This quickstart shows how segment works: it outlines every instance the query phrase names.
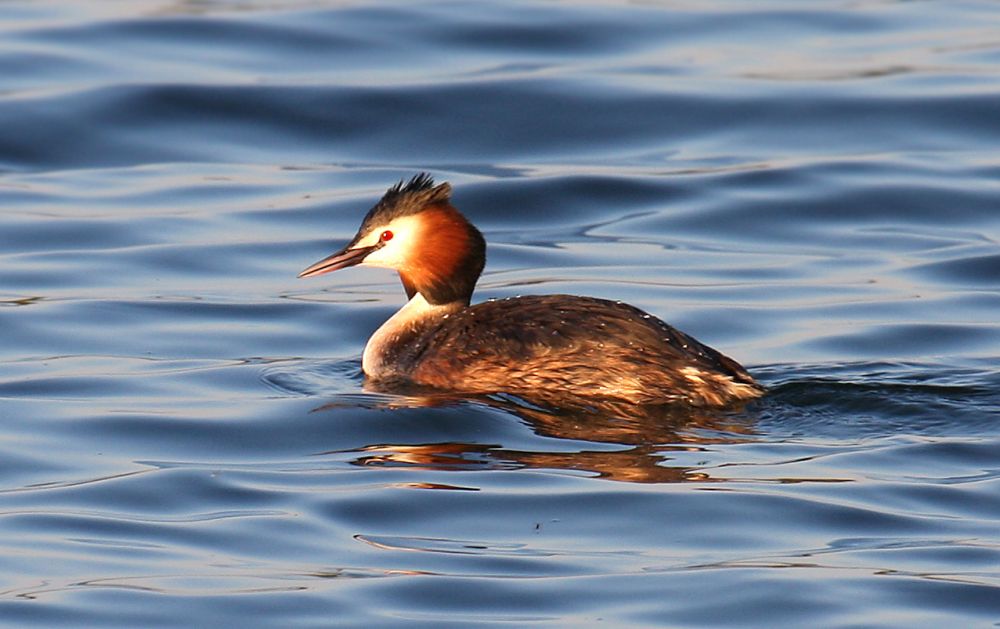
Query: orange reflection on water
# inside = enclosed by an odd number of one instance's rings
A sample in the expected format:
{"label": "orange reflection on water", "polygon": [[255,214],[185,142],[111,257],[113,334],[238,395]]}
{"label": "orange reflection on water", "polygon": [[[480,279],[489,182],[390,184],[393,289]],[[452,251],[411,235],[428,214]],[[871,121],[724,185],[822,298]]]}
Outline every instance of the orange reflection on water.
{"label": "orange reflection on water", "polygon": [[[670,452],[702,451],[707,444],[746,442],[753,437],[752,418],[742,409],[697,409],[673,406],[644,407],[621,403],[590,403],[574,408],[548,408],[505,397],[479,396],[472,398],[436,393],[403,397],[380,398],[379,406],[385,408],[429,407],[473,403],[482,404],[518,416],[539,436],[562,440],[619,446],[569,451],[523,451],[492,444],[451,442],[418,444],[374,444],[358,449],[354,464],[365,466],[396,466],[434,470],[519,469],[557,470],[587,474],[610,480],[639,483],[709,482],[716,480],[705,469],[688,465],[671,465]],[[340,407],[336,402],[316,410]],[[432,488],[453,488],[436,485]]]}

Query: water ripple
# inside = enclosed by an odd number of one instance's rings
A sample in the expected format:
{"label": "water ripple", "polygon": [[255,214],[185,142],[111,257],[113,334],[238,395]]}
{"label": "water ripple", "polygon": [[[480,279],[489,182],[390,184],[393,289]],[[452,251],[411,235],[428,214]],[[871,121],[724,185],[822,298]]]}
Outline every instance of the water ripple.
{"label": "water ripple", "polygon": [[[1000,615],[998,599],[1000,256],[996,6],[990,3],[643,4],[622,2],[518,3],[295,2],[2,3],[0,9],[0,417],[0,625],[13,627],[424,626],[990,626]],[[365,385],[359,362],[366,339],[405,299],[396,276],[384,270],[359,268],[307,282],[296,271],[345,243],[386,186],[421,169],[454,184],[454,202],[482,228],[491,246],[476,300],[542,292],[587,294],[634,303],[746,363],[770,393],[744,408],[709,411],[625,408],[549,410],[508,395],[389,394]]]}

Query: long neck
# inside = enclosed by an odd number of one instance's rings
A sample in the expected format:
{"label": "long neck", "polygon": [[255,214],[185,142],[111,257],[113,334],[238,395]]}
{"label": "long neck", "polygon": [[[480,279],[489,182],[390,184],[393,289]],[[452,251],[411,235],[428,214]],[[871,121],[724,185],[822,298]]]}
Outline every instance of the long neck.
{"label": "long neck", "polygon": [[477,281],[485,265],[486,247],[484,237],[465,217],[449,204],[439,204],[423,211],[421,215],[422,229],[420,250],[412,264],[398,270],[408,298],[420,293],[428,303],[441,306],[456,302],[468,305]]}
{"label": "long neck", "polygon": [[413,349],[412,344],[417,341],[421,331],[447,315],[463,309],[467,304],[460,301],[454,301],[444,304],[432,304],[421,293],[417,293],[398,311],[383,324],[370,338],[365,348],[362,361],[363,371],[370,377],[383,378],[395,375],[406,375],[398,372],[400,366],[397,359],[403,351]]}

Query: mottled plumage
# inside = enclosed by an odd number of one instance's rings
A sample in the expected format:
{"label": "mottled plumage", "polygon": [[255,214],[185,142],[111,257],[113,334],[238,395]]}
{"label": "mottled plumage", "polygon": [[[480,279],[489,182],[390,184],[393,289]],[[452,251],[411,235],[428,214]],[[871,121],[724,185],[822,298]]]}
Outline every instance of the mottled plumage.
{"label": "mottled plumage", "polygon": [[631,305],[594,298],[565,295],[527,296],[469,305],[471,294],[485,262],[485,243],[480,233],[450,204],[448,184],[435,187],[429,177],[422,175],[391,188],[365,218],[357,235],[345,249],[309,267],[300,276],[310,276],[360,263],[397,269],[411,301],[371,336],[362,365],[368,377],[385,383],[399,382],[470,393],[506,392],[529,399],[612,399],[638,404],[683,403],[698,406],[718,406],[758,397],[764,391],[738,363]]}
{"label": "mottled plumage", "polygon": [[723,404],[731,399],[748,399],[759,395],[759,389],[746,371],[731,359],[636,308],[625,303],[568,295],[539,295],[483,302],[416,326],[412,339],[396,348],[395,364],[400,378],[439,388],[475,392],[503,391],[528,397],[542,389],[553,389],[585,396],[619,398],[642,404],[681,401],[699,406]]}

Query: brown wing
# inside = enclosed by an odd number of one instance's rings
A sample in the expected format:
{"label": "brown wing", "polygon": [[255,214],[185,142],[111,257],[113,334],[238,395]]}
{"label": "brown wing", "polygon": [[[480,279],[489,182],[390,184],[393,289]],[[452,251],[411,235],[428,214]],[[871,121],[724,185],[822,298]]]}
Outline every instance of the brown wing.
{"label": "brown wing", "polygon": [[543,295],[483,302],[454,314],[421,337],[410,356],[413,380],[422,384],[466,391],[506,391],[531,398],[550,397],[555,390],[574,396],[617,397],[641,404],[682,399],[695,404],[718,405],[736,398],[756,397],[761,389],[738,363],[675,329],[655,317],[627,304],[593,298],[563,295]]}

